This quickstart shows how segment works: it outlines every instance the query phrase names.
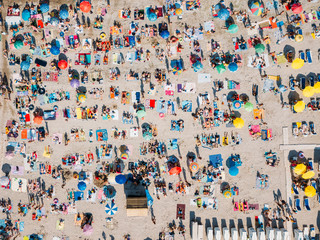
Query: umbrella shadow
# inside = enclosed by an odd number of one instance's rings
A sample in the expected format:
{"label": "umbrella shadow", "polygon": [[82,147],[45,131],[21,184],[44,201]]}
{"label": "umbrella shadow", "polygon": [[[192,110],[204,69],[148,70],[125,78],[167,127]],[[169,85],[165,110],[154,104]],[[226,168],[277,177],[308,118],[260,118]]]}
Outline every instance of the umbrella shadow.
{"label": "umbrella shadow", "polygon": [[67,56],[63,53],[60,53],[58,58],[60,62],[60,60],[63,60],[68,61],[68,60]]}
{"label": "umbrella shadow", "polygon": [[290,52],[294,53],[293,54],[293,58],[295,58],[295,53],[296,55],[295,48],[289,45],[285,45],[284,50],[283,51],[287,59],[287,54]]}
{"label": "umbrella shadow", "polygon": [[288,95],[288,99],[289,103],[293,103],[299,100],[300,98],[299,94],[295,91],[290,91],[290,93]]}

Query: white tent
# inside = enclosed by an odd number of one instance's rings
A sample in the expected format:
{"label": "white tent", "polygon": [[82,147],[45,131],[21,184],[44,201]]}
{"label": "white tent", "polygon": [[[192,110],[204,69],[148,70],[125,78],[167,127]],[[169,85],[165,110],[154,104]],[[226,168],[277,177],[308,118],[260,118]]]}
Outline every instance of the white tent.
{"label": "white tent", "polygon": [[238,231],[240,231],[240,240],[247,240],[247,233],[245,229],[243,228],[242,228]]}
{"label": "white tent", "polygon": [[216,227],[214,228],[215,240],[221,240],[221,231],[219,227]]}
{"label": "white tent", "polygon": [[239,236],[238,232],[236,228],[232,228],[231,231],[231,239],[234,240],[238,240]]}
{"label": "white tent", "polygon": [[309,240],[310,239],[309,235],[310,229],[309,231],[309,227],[305,226],[307,227],[304,227],[303,232],[304,238],[305,240]]}
{"label": "white tent", "polygon": [[198,227],[198,231],[197,236],[198,234],[198,240],[203,240],[204,238],[204,233],[203,235],[204,229],[202,224],[199,224]]}
{"label": "white tent", "polygon": [[197,236],[198,230],[198,223],[195,221],[193,221],[192,224],[192,240],[198,240],[198,234]]}
{"label": "white tent", "polygon": [[275,230],[274,228],[275,232],[275,240],[282,240],[282,235],[280,230],[276,228]]}
{"label": "white tent", "polygon": [[282,228],[281,231],[282,235],[282,239],[285,240],[290,240],[290,237],[288,231],[286,229]]}
{"label": "white tent", "polygon": [[224,227],[223,230],[223,234],[224,240],[230,240],[230,232],[228,228],[226,227]]}
{"label": "white tent", "polygon": [[256,229],[258,230],[258,239],[261,240],[266,240],[266,238],[264,230],[261,228]]}
{"label": "white tent", "polygon": [[209,240],[213,240],[213,229],[210,227],[208,227],[207,230],[207,239]]}
{"label": "white tent", "polygon": [[295,240],[304,240],[303,233],[302,231],[298,229],[294,229],[294,234]]}
{"label": "white tent", "polygon": [[252,240],[257,240],[257,233],[255,229],[251,227],[250,229],[249,227],[249,239]]}
{"label": "white tent", "polygon": [[273,230],[271,227],[268,227],[267,226],[266,231],[267,240],[274,240],[275,238],[274,228]]}

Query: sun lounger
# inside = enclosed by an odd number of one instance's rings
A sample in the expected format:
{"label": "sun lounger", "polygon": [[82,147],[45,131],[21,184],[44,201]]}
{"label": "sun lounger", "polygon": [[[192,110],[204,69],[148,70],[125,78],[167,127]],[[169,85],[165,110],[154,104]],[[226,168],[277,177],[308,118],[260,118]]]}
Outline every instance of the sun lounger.
{"label": "sun lounger", "polygon": [[297,211],[301,211],[300,199],[298,198],[296,198],[295,201],[295,206],[297,210]]}
{"label": "sun lounger", "polygon": [[310,65],[312,62],[312,57],[310,49],[307,49],[306,52],[307,60]]}
{"label": "sun lounger", "polygon": [[309,202],[309,198],[305,198],[304,201],[304,205],[307,211],[311,211],[311,210]]}

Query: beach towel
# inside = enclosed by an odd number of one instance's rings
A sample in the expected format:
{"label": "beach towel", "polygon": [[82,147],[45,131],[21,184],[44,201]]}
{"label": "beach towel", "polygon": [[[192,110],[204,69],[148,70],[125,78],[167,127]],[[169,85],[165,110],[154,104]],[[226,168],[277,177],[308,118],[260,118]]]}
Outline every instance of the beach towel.
{"label": "beach towel", "polygon": [[211,165],[216,168],[220,166],[222,166],[222,162],[223,160],[221,154],[217,154],[215,155],[211,155],[209,156],[209,160]]}
{"label": "beach towel", "polygon": [[211,82],[211,74],[201,73],[199,73],[198,76],[198,83],[207,83]]}
{"label": "beach towel", "polygon": [[27,180],[22,178],[12,178],[11,181],[11,189],[16,192],[27,192]]}

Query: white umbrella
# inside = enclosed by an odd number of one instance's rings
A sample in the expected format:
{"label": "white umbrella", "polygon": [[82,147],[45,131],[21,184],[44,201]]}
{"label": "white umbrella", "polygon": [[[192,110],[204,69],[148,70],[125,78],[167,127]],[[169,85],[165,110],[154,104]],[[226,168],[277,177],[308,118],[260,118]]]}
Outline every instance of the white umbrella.
{"label": "white umbrella", "polygon": [[0,185],[5,186],[7,186],[8,185],[10,181],[8,177],[4,176],[0,178]]}

